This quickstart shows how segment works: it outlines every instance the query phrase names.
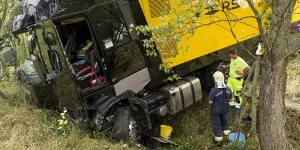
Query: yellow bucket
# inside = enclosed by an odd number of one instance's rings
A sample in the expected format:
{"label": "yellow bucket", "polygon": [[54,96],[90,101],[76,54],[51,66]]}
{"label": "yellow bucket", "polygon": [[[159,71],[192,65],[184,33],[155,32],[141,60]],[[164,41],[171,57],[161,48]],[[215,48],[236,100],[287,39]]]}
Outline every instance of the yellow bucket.
{"label": "yellow bucket", "polygon": [[170,126],[165,125],[161,125],[160,128],[160,135],[162,138],[169,139],[171,135],[173,128]]}

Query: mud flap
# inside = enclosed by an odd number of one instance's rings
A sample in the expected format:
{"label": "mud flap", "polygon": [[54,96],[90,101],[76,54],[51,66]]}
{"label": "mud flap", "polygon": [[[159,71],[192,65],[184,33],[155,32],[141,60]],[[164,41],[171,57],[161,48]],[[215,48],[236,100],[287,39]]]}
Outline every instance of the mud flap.
{"label": "mud flap", "polygon": [[130,104],[135,104],[141,107],[143,111],[144,117],[146,120],[145,120],[147,123],[149,131],[150,130],[152,129],[152,125],[150,117],[148,110],[148,108],[147,104],[145,100],[134,97],[128,99]]}
{"label": "mud flap", "polygon": [[[137,110],[136,107],[137,106],[140,106],[143,112],[145,121],[147,124],[149,130],[153,129],[152,128],[152,126],[147,104],[143,99],[140,99],[135,97],[133,92],[131,91],[126,91],[128,92],[124,92],[121,96],[117,97],[112,97],[108,100],[106,101],[108,102],[102,105],[98,108],[97,109],[94,120],[95,125],[97,130],[101,130],[103,121],[105,115],[111,107],[121,101],[126,99],[128,100],[130,104],[129,103],[130,108],[133,108],[133,110]],[[131,104],[135,104],[133,105]]]}

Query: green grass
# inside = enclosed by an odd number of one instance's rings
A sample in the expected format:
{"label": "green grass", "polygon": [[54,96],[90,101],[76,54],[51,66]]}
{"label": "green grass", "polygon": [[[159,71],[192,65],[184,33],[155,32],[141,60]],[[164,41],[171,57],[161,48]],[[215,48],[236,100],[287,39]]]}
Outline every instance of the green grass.
{"label": "green grass", "polygon": [[[40,149],[63,150],[74,149],[79,150],[84,149],[99,150],[103,150],[107,149],[114,150],[122,149],[123,143],[112,143],[101,135],[92,139],[86,131],[81,130],[72,124],[68,124],[65,136],[57,129],[58,125],[57,124],[58,116],[46,110],[38,109],[30,105],[25,102],[16,85],[12,80],[12,78],[8,78],[4,81],[0,81],[0,91],[7,93],[11,100],[7,101],[0,98],[0,149]],[[154,131],[159,136],[159,125],[164,124],[171,125],[174,129],[170,140],[176,142],[180,146],[162,146],[161,149],[184,150],[200,150],[208,149],[225,150],[232,149],[231,144],[227,141],[223,147],[216,147],[212,142],[213,137],[209,113],[210,109],[205,99],[200,102],[175,116],[160,118],[154,121],[157,124]],[[300,59],[298,55],[295,60],[291,62],[288,67],[287,100],[292,101],[299,90],[295,90],[300,86],[300,71],[298,63]],[[299,147],[300,139],[300,127],[299,123],[300,114],[294,111],[288,110],[287,113],[287,123],[286,127],[288,136],[291,144],[295,147]],[[242,130],[247,136],[247,149],[254,150],[258,149],[258,138],[248,135],[249,131],[250,123],[245,121],[242,125]],[[229,118],[231,127],[233,132],[237,132],[237,124],[235,123],[236,117],[230,114]],[[142,149],[134,147],[133,149]]]}
{"label": "green grass", "polygon": [[[185,111],[175,116],[165,119],[162,123],[171,125],[174,129],[174,130],[170,139],[179,144],[179,146],[173,147],[165,147],[162,149],[189,150],[201,150],[208,149],[225,150],[232,149],[232,146],[228,140],[223,143],[225,144],[221,147],[218,147],[213,144],[213,139],[211,123],[210,118],[210,109],[208,105],[206,100],[203,100],[203,102],[198,103]],[[258,141],[255,137],[247,136],[248,149],[257,150]],[[237,132],[237,123],[234,121],[238,118],[230,113],[229,117],[231,129],[233,132]],[[242,124],[242,133],[248,134],[249,127],[249,123],[245,122],[245,124]]]}
{"label": "green grass", "polygon": [[[232,149],[232,147],[228,141],[222,148],[215,147],[212,141],[213,136],[209,113],[210,110],[206,99],[202,102],[173,117],[165,118],[161,123],[171,125],[174,129],[171,140],[172,139],[180,145],[177,147],[167,147],[164,149],[175,149],[182,150],[189,149],[193,150],[202,149]],[[289,101],[300,103],[300,95],[299,91],[300,87],[300,56],[298,53],[289,64],[287,69],[288,73],[287,88],[287,95],[286,100]],[[287,110],[286,115],[287,119],[286,128],[288,137],[290,142],[295,149],[300,149],[300,137],[299,139],[300,131],[300,113],[292,110]],[[249,122],[243,122],[242,127],[243,133],[247,135],[247,149],[254,150],[258,149],[259,142],[257,137],[250,135],[249,134],[251,123]],[[236,117],[232,115],[229,116],[230,121],[230,125],[233,132],[237,132],[237,124],[235,123]],[[249,92],[246,92],[246,95],[249,95]],[[251,89],[250,85],[247,89]]]}
{"label": "green grass", "polygon": [[95,139],[89,138],[88,134],[82,132],[74,126],[70,125],[66,128],[67,132],[64,136],[57,130],[57,125],[56,117],[52,116],[48,112],[30,107],[31,106],[23,106],[13,107],[5,103],[1,103],[0,120],[0,147],[4,149],[55,149],[59,150],[70,149],[103,149],[108,148],[117,149],[121,147],[121,145],[109,143],[107,140],[99,139]]}
{"label": "green grass", "polygon": [[103,150],[107,149],[114,150],[123,149],[123,143],[112,143],[104,137],[100,136],[95,138],[91,138],[87,132],[79,129],[75,125],[71,123],[67,125],[66,130],[66,134],[64,135],[57,129],[58,127],[57,120],[59,119],[57,115],[54,115],[54,113],[46,110],[38,109],[30,105],[23,101],[22,95],[17,95],[14,93],[20,93],[15,83],[11,81],[1,81],[0,86],[1,91],[6,93],[11,99],[8,101],[0,98],[0,149],[14,150],[32,149],[37,150],[41,149],[46,150],[66,150],[70,149],[83,150]]}

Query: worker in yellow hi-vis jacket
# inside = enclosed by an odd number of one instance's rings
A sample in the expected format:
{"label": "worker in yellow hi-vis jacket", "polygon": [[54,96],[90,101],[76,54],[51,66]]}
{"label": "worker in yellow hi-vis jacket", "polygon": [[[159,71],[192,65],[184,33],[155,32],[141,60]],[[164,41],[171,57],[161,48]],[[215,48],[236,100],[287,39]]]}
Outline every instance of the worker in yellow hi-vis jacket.
{"label": "worker in yellow hi-vis jacket", "polygon": [[240,57],[239,57],[237,52],[235,49],[231,49],[228,53],[230,58],[231,58],[231,61],[229,65],[224,65],[223,68],[225,69],[229,67],[230,67],[229,74],[229,80],[228,78],[227,86],[231,89],[234,96],[233,100],[228,104],[232,107],[235,107],[235,109],[234,113],[236,114],[239,112],[240,106],[242,102],[241,91],[243,86],[243,82],[244,82],[243,76],[247,74],[251,69],[247,63]]}

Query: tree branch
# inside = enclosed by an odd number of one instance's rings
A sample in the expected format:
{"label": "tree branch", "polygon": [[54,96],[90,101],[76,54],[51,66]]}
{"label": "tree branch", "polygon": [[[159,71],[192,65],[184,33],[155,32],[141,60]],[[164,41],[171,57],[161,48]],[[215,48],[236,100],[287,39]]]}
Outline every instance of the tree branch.
{"label": "tree branch", "polygon": [[257,129],[256,124],[257,126],[257,101],[258,103],[257,96],[257,91],[256,93],[257,89],[258,80],[260,77],[260,73],[261,57],[263,56],[257,56],[256,59],[256,65],[254,69],[253,67],[254,73],[254,75],[253,82],[251,90],[252,104],[252,119],[251,132],[252,134],[256,134]]}
{"label": "tree branch", "polygon": [[[239,22],[246,25],[258,30],[260,30],[258,28],[253,25],[246,23],[242,21],[237,21]],[[237,18],[239,17],[231,12],[229,12],[229,14],[235,16]],[[224,11],[224,13],[225,13],[225,12]]]}
{"label": "tree branch", "polygon": [[[230,31],[233,36],[240,46],[248,53],[250,54],[248,55],[251,55],[254,59],[255,57],[247,48],[243,46],[237,38],[236,35],[233,30],[232,26],[230,22],[228,22],[230,29]],[[227,13],[224,12],[225,15],[227,19],[229,19],[229,15],[228,17]]]}
{"label": "tree branch", "polygon": [[250,7],[254,13],[255,14],[258,25],[261,38],[264,44],[265,50],[268,51],[269,51],[269,44],[267,40],[267,39],[263,26],[261,17],[258,11],[255,7],[253,2],[251,0],[247,0],[248,3]]}
{"label": "tree branch", "polygon": [[198,28],[205,26],[208,26],[216,23],[225,22],[236,22],[240,21],[244,19],[253,18],[258,18],[255,16],[245,16],[247,17],[242,17],[237,19],[233,19],[227,20],[229,19],[223,19],[210,22],[211,23],[202,24],[198,26],[195,27]]}
{"label": "tree branch", "polygon": [[[285,59],[290,56],[300,51],[300,47],[299,49],[300,45],[298,48],[294,49],[282,57],[282,59]],[[276,61],[276,63],[277,63],[277,62]]]}
{"label": "tree branch", "polygon": [[[241,91],[241,95],[242,99],[245,99],[245,92],[246,88],[250,81],[250,79],[254,73],[254,69],[251,69],[248,75],[244,85]],[[241,126],[242,118],[242,114],[241,112],[245,106],[245,102],[244,101],[241,105],[240,110],[241,110],[239,114],[238,115],[238,121],[237,119],[238,125],[238,132],[241,132]],[[258,66],[257,61],[255,61],[252,66],[251,68],[255,68],[255,67],[257,64]]]}

